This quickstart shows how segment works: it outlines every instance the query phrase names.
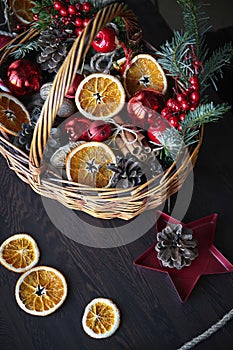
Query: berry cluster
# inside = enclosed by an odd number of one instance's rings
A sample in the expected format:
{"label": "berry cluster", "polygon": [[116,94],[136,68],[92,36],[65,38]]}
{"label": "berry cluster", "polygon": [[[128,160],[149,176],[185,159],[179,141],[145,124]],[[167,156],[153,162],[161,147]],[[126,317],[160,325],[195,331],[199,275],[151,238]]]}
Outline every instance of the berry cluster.
{"label": "berry cluster", "polygon": [[173,98],[171,98],[167,101],[166,106],[161,112],[162,117],[168,120],[171,125],[176,128],[180,131],[182,130],[180,123],[184,120],[188,111],[193,111],[197,108],[200,103],[200,85],[198,76],[196,74],[190,78],[189,83],[190,81],[190,86],[184,91],[180,93],[176,92]]}
{"label": "berry cluster", "polygon": [[[62,21],[62,25],[67,28],[71,32],[77,36],[81,35],[82,31],[87,25],[90,20],[94,15],[93,11],[94,9],[90,2],[86,2],[82,4],[78,3],[74,5],[70,4],[70,0],[62,0],[58,1],[54,1],[53,9],[55,10],[55,14],[51,14],[51,19],[54,24],[60,24]],[[39,16],[37,14],[33,17],[35,21],[38,21]]]}

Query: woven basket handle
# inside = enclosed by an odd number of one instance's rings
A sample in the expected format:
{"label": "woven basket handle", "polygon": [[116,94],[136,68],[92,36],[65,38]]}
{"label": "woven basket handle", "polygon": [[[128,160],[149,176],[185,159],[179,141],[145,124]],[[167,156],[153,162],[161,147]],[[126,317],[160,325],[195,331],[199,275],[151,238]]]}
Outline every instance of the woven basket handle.
{"label": "woven basket handle", "polygon": [[30,154],[29,156],[31,168],[40,168],[43,152],[46,146],[50,133],[52,127],[58,111],[62,104],[64,98],[75,77],[76,73],[87,53],[93,41],[98,33],[105,25],[109,23],[115,18],[119,16],[123,19],[128,29],[138,27],[138,23],[135,14],[130,10],[128,10],[126,5],[124,4],[115,3],[105,7],[98,12],[93,20],[90,21],[82,33],[75,41],[66,58],[58,72],[55,78],[49,95],[45,102],[34,132],[30,150]]}

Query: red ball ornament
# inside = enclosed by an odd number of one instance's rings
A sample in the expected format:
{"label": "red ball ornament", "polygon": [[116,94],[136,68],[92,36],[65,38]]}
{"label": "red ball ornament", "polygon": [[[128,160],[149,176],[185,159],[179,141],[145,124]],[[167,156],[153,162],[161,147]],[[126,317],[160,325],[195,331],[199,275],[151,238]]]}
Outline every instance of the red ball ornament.
{"label": "red ball ornament", "polygon": [[98,33],[95,39],[92,44],[92,47],[98,52],[102,53],[106,53],[111,52],[115,50],[117,46],[117,39],[115,31],[111,28],[109,27],[105,27]]}
{"label": "red ball ornament", "polygon": [[89,126],[87,132],[88,137],[88,141],[96,141],[101,142],[106,140],[110,137],[111,133],[111,129],[110,125],[102,121],[93,121]]}
{"label": "red ball ornament", "polygon": [[22,96],[31,95],[39,90],[41,86],[42,80],[42,74],[40,69],[37,64],[26,59],[19,59],[10,64],[7,70],[7,79],[6,83],[12,93],[17,96]]}
{"label": "red ball ornament", "polygon": [[76,74],[76,75],[73,82],[66,95],[65,96],[65,97],[70,98],[75,98],[75,94],[80,83],[83,79],[83,76],[80,74]]}
{"label": "red ball ornament", "polygon": [[154,124],[155,119],[157,119],[157,115],[155,112],[160,113],[165,106],[165,99],[163,95],[153,89],[144,89],[137,92],[130,100],[127,107],[130,118],[136,126],[144,127],[145,123]]}
{"label": "red ball ornament", "polygon": [[81,140],[88,141],[88,137],[87,132],[89,126],[91,122],[90,120],[84,118],[80,118],[77,114],[77,113],[72,116],[66,119],[66,121],[62,124],[63,126],[63,132],[69,136],[69,141],[71,142],[75,142]]}

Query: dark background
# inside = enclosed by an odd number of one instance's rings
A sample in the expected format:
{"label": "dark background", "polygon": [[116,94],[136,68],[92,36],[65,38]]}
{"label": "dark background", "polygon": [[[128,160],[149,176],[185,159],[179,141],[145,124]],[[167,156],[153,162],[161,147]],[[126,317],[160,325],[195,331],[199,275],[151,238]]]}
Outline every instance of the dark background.
{"label": "dark background", "polygon": [[[132,261],[154,243],[154,227],[137,241],[119,248],[99,249],[83,246],[71,240],[59,232],[47,216],[40,198],[9,169],[5,160],[0,156],[0,236],[2,241],[12,234],[19,232],[28,232],[36,239],[41,251],[40,265],[53,266],[65,274],[68,283],[69,293],[64,305],[54,314],[44,318],[30,316],[17,307],[14,295],[14,288],[18,275],[0,267],[0,350],[22,349],[37,350],[140,350],[144,349],[159,350],[173,350],[205,330],[225,315],[233,306],[232,294],[233,290],[233,274],[205,276],[201,278],[186,303],[182,304],[179,300],[176,293],[167,276],[151,271],[134,267]],[[233,139],[233,116],[229,112],[222,121],[206,126],[203,145],[194,172],[194,190],[192,200],[183,222],[189,222],[215,212],[219,214],[215,238],[215,246],[233,263],[233,165],[232,161]],[[81,326],[81,320],[84,308],[91,299],[101,296],[113,299],[120,308],[122,317],[120,328],[114,336],[105,340],[93,340],[84,333]],[[128,1],[140,17],[144,31],[145,38],[157,47],[171,36],[171,31],[149,0]],[[207,340],[195,348],[199,350],[231,350],[233,341],[233,322],[229,322],[224,328]],[[232,71],[229,70],[225,75],[218,92],[210,91],[210,98],[216,101],[231,101],[232,91]],[[213,48],[226,41],[232,40],[232,28],[224,28],[208,35],[209,47]],[[101,226],[115,227],[115,222],[96,220],[96,233],[101,232]],[[95,220],[83,214],[83,226],[88,219],[95,225]],[[222,8],[223,17],[228,8]],[[149,215],[154,216],[154,210]]]}

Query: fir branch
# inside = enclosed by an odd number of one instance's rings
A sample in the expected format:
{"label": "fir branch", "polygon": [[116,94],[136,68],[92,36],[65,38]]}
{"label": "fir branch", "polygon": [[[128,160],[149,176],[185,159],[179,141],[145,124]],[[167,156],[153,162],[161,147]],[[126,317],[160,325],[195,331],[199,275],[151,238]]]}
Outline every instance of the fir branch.
{"label": "fir branch", "polygon": [[195,142],[194,139],[196,137],[197,133],[197,128],[199,129],[204,123],[208,123],[217,121],[223,117],[231,108],[228,104],[224,103],[215,106],[212,101],[209,103],[203,104],[198,107],[195,111],[190,111],[183,122],[181,123],[182,129],[183,138],[186,146],[187,146]]}
{"label": "fir branch", "polygon": [[161,50],[157,52],[158,56],[158,61],[162,66],[167,73],[168,71],[167,75],[180,78],[178,79],[185,84],[187,84],[190,73],[194,73],[192,69],[192,61],[186,57],[188,53],[190,46],[194,44],[194,39],[191,38],[187,32],[183,34],[177,31],[174,31],[174,35],[170,44],[168,41],[163,45],[161,46]]}
{"label": "fir branch", "polygon": [[165,152],[166,157],[170,157],[174,160],[173,161],[177,158],[180,153],[183,144],[183,140],[181,135],[180,134],[175,128],[171,127],[170,127],[166,129],[161,133],[157,135],[157,137],[163,148],[164,154]]}
{"label": "fir branch", "polygon": [[231,62],[232,57],[233,59],[233,48],[232,43],[228,43],[218,49],[214,51],[210,58],[205,62],[204,66],[204,70],[200,72],[199,78],[203,91],[207,88],[208,88],[211,82],[214,86],[217,91],[216,81],[217,83],[218,79],[219,75],[222,79],[223,74],[223,70],[222,69],[225,65],[229,65]]}
{"label": "fir branch", "polygon": [[205,42],[205,35],[207,31],[212,27],[208,25],[208,18],[205,13],[202,9],[202,5],[198,5],[192,0],[177,0],[177,3],[182,7],[183,11],[184,28],[185,32],[187,32],[189,36],[193,38],[195,42],[195,49],[197,57],[200,61],[204,61],[208,51]]}
{"label": "fir branch", "polygon": [[13,48],[18,47],[15,51],[10,54],[12,56],[16,59],[23,58],[32,51],[37,50],[38,50],[38,48],[37,41],[32,41],[27,43],[21,44],[11,45],[10,48]]}

